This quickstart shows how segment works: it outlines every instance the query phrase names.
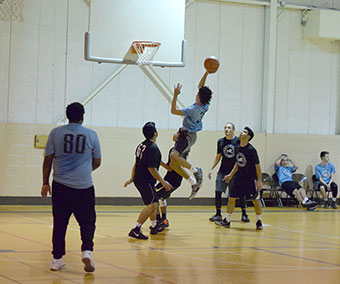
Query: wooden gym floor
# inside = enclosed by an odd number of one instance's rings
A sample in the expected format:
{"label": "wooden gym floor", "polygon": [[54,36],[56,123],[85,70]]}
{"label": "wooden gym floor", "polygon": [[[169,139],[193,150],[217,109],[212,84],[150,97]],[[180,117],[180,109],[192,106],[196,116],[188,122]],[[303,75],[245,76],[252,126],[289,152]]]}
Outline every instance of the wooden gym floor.
{"label": "wooden gym floor", "polygon": [[[140,207],[97,206],[97,225],[94,256],[96,271],[92,274],[85,274],[80,258],[80,239],[78,226],[72,216],[67,235],[67,254],[64,258],[67,266],[65,270],[55,272],[49,271],[50,259],[52,223],[51,208],[47,206],[0,206],[0,283],[30,283],[34,284],[47,283],[59,284],[70,283],[203,283],[326,283],[340,283],[340,210],[318,208],[315,212],[308,212],[299,208],[265,208],[263,214],[264,231],[255,231],[255,215],[252,207],[248,209],[251,223],[246,224],[240,222],[241,213],[238,207],[234,213],[230,229],[217,227],[207,219],[214,213],[214,207],[191,206],[169,207],[168,217],[170,224],[169,229],[145,241],[131,239],[126,235],[135,223]],[[149,220],[144,226],[144,232],[149,235]]]}

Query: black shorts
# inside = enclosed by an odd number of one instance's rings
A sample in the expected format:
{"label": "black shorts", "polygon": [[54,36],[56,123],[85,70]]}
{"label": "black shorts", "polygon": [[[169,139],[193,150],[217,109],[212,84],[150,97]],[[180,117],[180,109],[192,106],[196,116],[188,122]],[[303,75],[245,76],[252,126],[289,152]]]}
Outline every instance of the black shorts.
{"label": "black shorts", "polygon": [[320,182],[317,182],[319,191],[321,186],[322,186],[324,187],[326,191],[333,191],[331,190],[337,189],[337,185],[336,183],[332,182],[330,186],[331,186],[330,190],[328,187],[327,189],[327,186]]}
{"label": "black shorts", "polygon": [[285,181],[287,182],[283,182],[281,188],[282,186],[282,188],[290,197],[294,198],[293,190],[294,191],[296,189],[300,189],[301,187],[297,182],[291,181]]}
{"label": "black shorts", "polygon": [[155,189],[155,185],[153,183],[149,183],[145,181],[134,181],[134,184],[139,192],[142,198],[145,205],[148,205],[153,203],[158,202],[158,197]]}
{"label": "black shorts", "polygon": [[241,177],[236,176],[234,182],[232,189],[231,187],[230,196],[232,198],[236,198],[255,199],[258,194],[254,179],[245,179]]}
{"label": "black shorts", "polygon": [[180,133],[178,138],[175,144],[174,149],[179,152],[182,156],[186,155],[190,152],[191,146],[193,146],[196,141],[197,137],[197,133],[195,132],[188,132],[188,131],[181,128],[179,131]]}
{"label": "black shorts", "polygon": [[164,199],[162,200],[169,198],[172,192],[173,192],[177,189],[178,189],[181,184],[183,178],[173,170],[172,171],[168,171],[164,178],[164,180],[171,184],[173,188],[169,191],[168,191],[164,188],[163,187],[161,183],[158,183],[156,186],[156,190],[158,197],[159,198]]}

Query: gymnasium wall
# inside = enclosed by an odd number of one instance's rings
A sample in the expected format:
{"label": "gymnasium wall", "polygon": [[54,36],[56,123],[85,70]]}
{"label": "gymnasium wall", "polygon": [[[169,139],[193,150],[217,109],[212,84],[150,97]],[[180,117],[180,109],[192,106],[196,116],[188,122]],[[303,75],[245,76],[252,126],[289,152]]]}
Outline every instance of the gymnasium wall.
{"label": "gymnasium wall", "polygon": [[[88,11],[87,0],[24,0],[24,22],[0,23],[0,122],[36,124],[53,124],[63,117],[65,106],[70,102],[83,100],[119,66],[117,65],[91,63],[83,60],[84,34],[87,30]],[[195,1],[186,10],[185,36],[187,40],[187,64],[185,68],[156,68],[163,80],[171,87],[179,81],[184,85],[180,98],[186,106],[193,102],[199,80],[203,73],[202,62],[206,56],[215,55],[221,59],[221,68],[217,74],[209,76],[207,84],[215,91],[211,107],[204,120],[204,130],[220,131],[226,121],[233,120],[238,127],[249,125],[257,131],[261,131],[263,55],[265,16],[265,7],[258,6],[222,3],[218,1]],[[319,134],[331,135],[339,132],[340,125],[337,110],[339,104],[340,58],[340,45],[336,42],[303,41],[300,21],[301,11],[285,10],[278,17],[277,60],[274,133]],[[175,129],[181,124],[181,119],[170,114],[170,105],[136,66],[129,66],[102,91],[87,107],[87,125],[125,128],[137,128],[143,125],[145,121],[154,120],[161,129]],[[296,1],[300,4],[325,6],[321,1]],[[332,1],[334,8],[339,8],[336,0]]]}
{"label": "gymnasium wall", "polygon": [[[13,196],[39,196],[42,182],[42,172],[43,150],[33,148],[34,134],[48,134],[54,125],[1,123],[0,128],[0,193],[0,197]],[[101,142],[103,159],[101,167],[93,173],[97,197],[140,197],[133,184],[124,190],[123,183],[130,178],[131,170],[134,163],[134,152],[136,147],[143,139],[141,129],[131,128],[99,127],[93,127],[97,132]],[[298,172],[305,173],[310,179],[314,167],[319,161],[319,153],[323,150],[329,150],[331,154],[331,160],[340,172],[340,150],[338,146],[340,142],[340,136],[283,134],[276,134],[266,135],[262,133],[257,133],[252,144],[257,148],[263,172],[273,173],[273,163],[281,153],[288,153],[299,167]],[[218,138],[223,137],[223,131],[204,131],[199,133],[197,142],[189,157],[192,164],[202,167],[204,171],[204,183],[197,197],[214,197],[216,167],[212,180],[207,179],[207,174],[215,158],[216,152],[216,145]],[[168,151],[173,144],[171,140],[174,131],[161,129],[157,142],[166,163]],[[174,197],[188,197],[191,191],[188,182],[184,181],[182,187],[173,194]],[[340,185],[340,175],[336,174],[336,182]],[[163,175],[165,173],[164,169],[160,169]]]}

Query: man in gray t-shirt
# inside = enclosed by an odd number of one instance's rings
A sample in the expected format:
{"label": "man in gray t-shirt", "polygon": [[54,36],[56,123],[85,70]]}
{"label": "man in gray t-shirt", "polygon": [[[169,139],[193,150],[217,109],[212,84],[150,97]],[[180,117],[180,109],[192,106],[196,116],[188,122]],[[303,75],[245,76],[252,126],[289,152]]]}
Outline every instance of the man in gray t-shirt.
{"label": "man in gray t-shirt", "polygon": [[[98,168],[101,163],[101,153],[99,140],[95,131],[82,126],[83,120],[83,116],[85,111],[82,104],[76,102],[67,106],[66,113],[69,123],[68,125],[57,127],[50,132],[45,149],[45,155],[43,165],[43,183],[41,191],[42,197],[46,197],[48,193],[52,196],[53,222],[53,259],[50,267],[52,271],[63,269],[66,267],[62,257],[65,255],[65,237],[68,223],[70,217],[73,213],[80,226],[82,244],[81,248],[82,252],[82,260],[84,264],[84,268],[86,272],[93,272],[95,268],[92,258],[93,244],[96,217],[94,188],[91,176],[92,171]],[[52,167],[53,163],[53,172],[52,193],[50,188],[49,178]]]}

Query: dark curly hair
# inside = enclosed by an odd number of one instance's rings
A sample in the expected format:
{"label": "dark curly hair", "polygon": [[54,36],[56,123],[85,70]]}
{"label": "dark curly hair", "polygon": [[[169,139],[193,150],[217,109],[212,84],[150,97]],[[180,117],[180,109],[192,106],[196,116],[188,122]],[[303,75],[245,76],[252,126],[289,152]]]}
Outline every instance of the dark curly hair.
{"label": "dark curly hair", "polygon": [[200,87],[199,92],[199,97],[202,104],[205,105],[209,103],[212,97],[212,91],[208,88],[210,87],[205,86],[201,86],[203,87]]}
{"label": "dark curly hair", "polygon": [[66,115],[70,123],[77,123],[84,118],[83,117],[83,116],[85,112],[84,106],[80,103],[79,102],[75,102],[70,104],[69,104],[66,109]]}

